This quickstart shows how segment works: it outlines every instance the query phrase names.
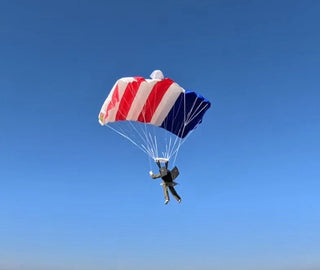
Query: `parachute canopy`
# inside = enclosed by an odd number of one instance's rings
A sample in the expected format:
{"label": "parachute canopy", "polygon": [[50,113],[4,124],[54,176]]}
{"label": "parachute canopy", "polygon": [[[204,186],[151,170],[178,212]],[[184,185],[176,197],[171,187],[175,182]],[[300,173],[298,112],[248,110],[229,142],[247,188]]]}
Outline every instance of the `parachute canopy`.
{"label": "parachute canopy", "polygon": [[152,125],[163,128],[181,138],[185,138],[189,132],[196,128],[198,124],[202,122],[203,115],[210,106],[210,102],[200,95],[194,92],[185,90],[175,82],[169,78],[165,78],[160,70],[156,70],[151,75],[151,79],[147,79],[140,77],[127,77],[119,79],[113,87],[102,107],[99,116],[100,125],[104,125],[118,121],[136,121]]}

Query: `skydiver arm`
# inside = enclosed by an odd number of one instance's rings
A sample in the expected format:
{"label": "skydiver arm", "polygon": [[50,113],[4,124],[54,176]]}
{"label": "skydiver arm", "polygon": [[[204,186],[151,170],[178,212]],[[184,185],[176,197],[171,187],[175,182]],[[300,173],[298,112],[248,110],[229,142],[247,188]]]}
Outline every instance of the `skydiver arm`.
{"label": "skydiver arm", "polygon": [[154,179],[162,177],[161,176],[161,174],[160,173],[155,175],[151,170],[149,173],[152,179],[153,178]]}

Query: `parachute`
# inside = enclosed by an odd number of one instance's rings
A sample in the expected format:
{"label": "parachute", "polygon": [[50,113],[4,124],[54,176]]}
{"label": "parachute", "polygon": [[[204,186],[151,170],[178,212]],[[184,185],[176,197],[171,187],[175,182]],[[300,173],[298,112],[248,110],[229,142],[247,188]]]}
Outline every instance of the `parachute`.
{"label": "parachute", "polygon": [[125,77],[118,80],[113,87],[106,99],[100,111],[99,118],[100,124],[108,127],[130,141],[154,160],[169,161],[172,157],[176,158],[180,147],[192,131],[200,124],[205,113],[209,108],[211,104],[207,99],[192,91],[185,90],[175,82],[168,78],[164,78],[163,74],[160,70],[156,70],[150,75],[151,79],[146,79],[142,77]]}

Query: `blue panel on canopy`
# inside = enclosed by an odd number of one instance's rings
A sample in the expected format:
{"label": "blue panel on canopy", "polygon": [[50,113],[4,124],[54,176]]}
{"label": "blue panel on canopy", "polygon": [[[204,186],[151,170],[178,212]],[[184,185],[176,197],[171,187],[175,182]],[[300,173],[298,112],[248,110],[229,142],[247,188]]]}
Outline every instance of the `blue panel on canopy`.
{"label": "blue panel on canopy", "polygon": [[211,105],[209,101],[200,95],[194,92],[190,91],[185,91],[185,93],[181,93],[174,105],[167,116],[162,123],[161,127],[173,133],[183,139],[189,132],[197,127],[202,121],[204,114]]}

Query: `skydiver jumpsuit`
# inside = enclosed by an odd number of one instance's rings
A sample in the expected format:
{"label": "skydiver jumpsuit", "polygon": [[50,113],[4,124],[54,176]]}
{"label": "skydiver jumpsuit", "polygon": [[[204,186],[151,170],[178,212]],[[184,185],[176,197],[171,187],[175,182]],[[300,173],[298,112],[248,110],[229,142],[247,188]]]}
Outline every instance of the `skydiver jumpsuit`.
{"label": "skydiver jumpsuit", "polygon": [[170,199],[169,196],[168,191],[168,187],[172,194],[178,202],[181,202],[181,198],[180,197],[177,193],[174,187],[176,184],[173,180],[172,178],[171,171],[167,169],[167,165],[166,167],[160,167],[159,165],[160,169],[160,173],[156,175],[152,175],[150,176],[154,179],[159,178],[161,177],[163,182],[160,184],[163,186],[163,190],[165,198],[165,203],[168,203]]}

